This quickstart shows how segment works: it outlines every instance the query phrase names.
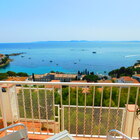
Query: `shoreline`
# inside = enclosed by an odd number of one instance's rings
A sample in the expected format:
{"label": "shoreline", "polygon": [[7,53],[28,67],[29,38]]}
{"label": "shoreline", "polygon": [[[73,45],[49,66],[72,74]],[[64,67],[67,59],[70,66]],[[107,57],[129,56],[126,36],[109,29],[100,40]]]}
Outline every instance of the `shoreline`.
{"label": "shoreline", "polygon": [[2,68],[8,65],[9,65],[12,60],[10,59],[8,59],[6,63],[0,65],[0,68]]}

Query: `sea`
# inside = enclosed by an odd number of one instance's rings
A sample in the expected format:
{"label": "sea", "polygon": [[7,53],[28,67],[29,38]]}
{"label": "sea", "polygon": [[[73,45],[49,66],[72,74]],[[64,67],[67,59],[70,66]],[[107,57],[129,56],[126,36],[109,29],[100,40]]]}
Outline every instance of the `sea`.
{"label": "sea", "polygon": [[117,69],[123,66],[126,67],[134,65],[134,63],[138,60],[140,60],[140,42],[138,41],[49,41],[43,42],[21,43],[0,43],[0,53],[4,54],[19,53],[23,53],[23,54],[15,56],[10,56],[10,57],[13,61],[7,66],[3,68],[0,68],[0,73],[3,73],[8,71],[21,72],[25,72],[29,74],[29,75],[33,73],[38,74],[42,74],[47,73],[51,71],[57,71],[67,73],[76,73],[79,71],[83,71],[86,69],[91,72],[93,72],[96,74],[102,74],[107,75],[109,71],[114,70],[112,69]]}

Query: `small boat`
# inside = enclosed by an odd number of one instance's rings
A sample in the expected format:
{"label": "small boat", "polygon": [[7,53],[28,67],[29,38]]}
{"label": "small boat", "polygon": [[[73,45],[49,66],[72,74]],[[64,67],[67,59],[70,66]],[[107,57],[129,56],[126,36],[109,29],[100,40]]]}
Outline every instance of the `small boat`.
{"label": "small boat", "polygon": [[95,54],[96,52],[95,51],[91,52]]}

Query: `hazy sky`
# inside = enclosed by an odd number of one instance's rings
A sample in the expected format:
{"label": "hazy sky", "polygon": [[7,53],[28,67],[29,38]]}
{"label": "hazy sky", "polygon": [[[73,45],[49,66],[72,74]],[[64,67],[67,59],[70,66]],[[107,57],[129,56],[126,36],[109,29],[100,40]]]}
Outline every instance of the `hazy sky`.
{"label": "hazy sky", "polygon": [[60,40],[105,40],[112,41],[121,40],[119,41],[126,40],[140,40],[140,0],[0,0],[0,42],[28,42],[37,41]]}

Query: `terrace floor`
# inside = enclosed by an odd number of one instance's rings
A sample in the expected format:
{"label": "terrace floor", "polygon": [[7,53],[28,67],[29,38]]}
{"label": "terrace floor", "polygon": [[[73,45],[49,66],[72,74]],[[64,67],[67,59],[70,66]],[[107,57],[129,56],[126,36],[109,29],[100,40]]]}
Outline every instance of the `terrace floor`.
{"label": "terrace floor", "polygon": [[[53,136],[50,135],[46,135],[32,134],[28,134],[29,140],[46,140],[51,137]],[[76,140],[106,140],[102,138],[96,138],[82,137],[72,137]],[[0,138],[4,136],[4,133],[1,133],[0,136]]]}
{"label": "terrace floor", "polygon": [[[34,134],[28,134],[29,140],[45,140],[51,137],[52,137],[52,135],[48,135]],[[75,140],[106,140],[102,138],[97,138],[83,137],[74,137]],[[4,127],[3,124],[3,122],[1,118],[0,120],[0,129]],[[36,127],[36,131],[37,129],[39,133],[39,128],[40,130],[39,126],[40,128],[39,123],[36,123],[35,125]],[[28,129],[30,129],[31,131],[32,128],[30,123],[29,122],[27,123]],[[0,134],[0,138],[4,136],[4,132]],[[26,123],[24,122],[19,122],[24,124]],[[16,131],[16,128],[15,129]]]}
{"label": "terrace floor", "polygon": [[[49,135],[40,135],[30,134],[28,135],[30,140],[47,140],[45,139],[52,137]],[[75,140],[106,140],[102,138],[96,138],[82,137],[74,137]]]}

